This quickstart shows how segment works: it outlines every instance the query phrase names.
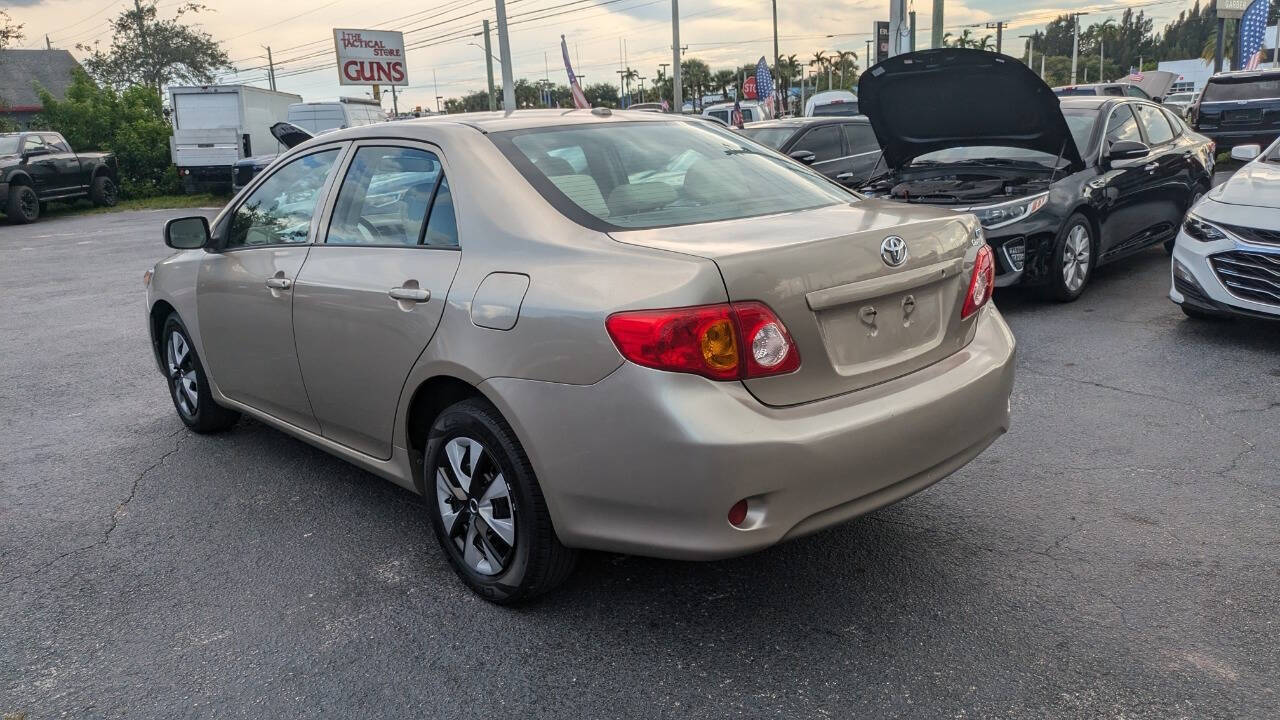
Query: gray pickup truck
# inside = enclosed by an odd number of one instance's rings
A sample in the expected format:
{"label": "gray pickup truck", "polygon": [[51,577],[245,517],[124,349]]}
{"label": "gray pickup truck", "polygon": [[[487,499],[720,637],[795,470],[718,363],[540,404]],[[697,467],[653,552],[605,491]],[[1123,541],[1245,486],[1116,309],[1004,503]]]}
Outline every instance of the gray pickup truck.
{"label": "gray pickup truck", "polygon": [[24,224],[36,221],[48,201],[87,197],[97,206],[113,206],[117,200],[117,163],[113,154],[104,152],[74,153],[65,139],[56,132],[33,131],[0,134],[0,208],[12,223]]}

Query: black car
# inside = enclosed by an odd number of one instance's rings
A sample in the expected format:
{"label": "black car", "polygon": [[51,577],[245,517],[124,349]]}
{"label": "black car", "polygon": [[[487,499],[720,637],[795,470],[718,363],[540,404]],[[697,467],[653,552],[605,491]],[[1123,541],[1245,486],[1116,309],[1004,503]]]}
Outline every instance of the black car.
{"label": "black car", "polygon": [[1035,73],[1013,58],[985,51],[947,48],[898,55],[871,68],[860,78],[860,101],[883,149],[887,172],[869,184],[866,193],[905,202],[931,204],[977,215],[997,259],[997,285],[1028,284],[1044,286],[1052,297],[1068,302],[1080,296],[1097,266],[1161,242],[1171,244],[1186,211],[1211,185],[1214,144],[1191,130],[1174,113],[1147,101],[1124,97],[1090,96],[1059,99]]}
{"label": "black car", "polygon": [[740,132],[755,141],[773,148],[813,167],[832,179],[851,187],[861,186],[882,166],[880,148],[866,116],[829,116],[825,117],[807,117],[762,121],[747,124]]}
{"label": "black car", "polygon": [[1237,145],[1256,144],[1266,147],[1280,134],[1280,68],[1265,70],[1232,72],[1215,74],[1208,81],[1197,102],[1188,112],[1196,131],[1216,141],[1220,149],[1228,149]]}
{"label": "black car", "polygon": [[49,201],[70,200],[87,197],[97,206],[113,206],[117,200],[117,160],[110,152],[74,152],[63,136],[57,132],[39,131],[0,134],[0,208],[11,223],[22,224],[36,221]]}

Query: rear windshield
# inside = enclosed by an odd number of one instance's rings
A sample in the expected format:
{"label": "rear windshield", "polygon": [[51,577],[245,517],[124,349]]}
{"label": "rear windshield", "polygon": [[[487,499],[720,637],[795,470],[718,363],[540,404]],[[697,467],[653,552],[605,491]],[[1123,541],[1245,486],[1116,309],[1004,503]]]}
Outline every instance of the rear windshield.
{"label": "rear windshield", "polygon": [[769,127],[765,128],[745,128],[739,132],[752,140],[775,149],[779,148],[791,137],[795,134],[796,129],[792,127]]}
{"label": "rear windshield", "polygon": [[1254,78],[1247,80],[1226,81],[1219,79],[1211,79],[1205,87],[1201,100],[1205,102],[1230,101],[1280,98],[1280,76],[1273,76],[1269,78]]}
{"label": "rear windshield", "polygon": [[816,105],[813,110],[813,116],[854,116],[859,114],[858,102],[840,102],[820,105]]}
{"label": "rear windshield", "polygon": [[537,128],[488,135],[534,187],[562,213],[581,224],[601,230],[651,228],[737,219],[846,203],[857,197],[812,171],[730,131],[707,123],[674,121],[615,123]]}

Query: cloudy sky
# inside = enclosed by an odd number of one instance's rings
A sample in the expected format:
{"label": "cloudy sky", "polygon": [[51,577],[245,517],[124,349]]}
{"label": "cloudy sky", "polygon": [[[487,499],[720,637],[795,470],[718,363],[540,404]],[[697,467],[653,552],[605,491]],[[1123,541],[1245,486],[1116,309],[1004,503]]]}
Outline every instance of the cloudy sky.
{"label": "cloudy sky", "polygon": [[[474,46],[483,18],[493,19],[493,0],[429,0],[414,2],[372,2],[368,0],[204,0],[211,10],[197,16],[204,29],[222,42],[240,72],[223,81],[264,85],[265,45],[271,45],[277,68],[278,88],[314,100],[360,94],[361,88],[340,89],[332,62],[332,27],[400,30],[405,32],[410,84],[402,96],[401,109],[415,105],[434,106],[436,94],[449,97],[485,87],[484,50]],[[629,65],[651,79],[660,63],[671,61],[670,0],[507,0],[515,77],[541,78],[548,67],[551,81],[565,81],[559,54],[559,34],[566,34],[575,69],[586,76],[586,82],[616,81],[623,42]],[[681,0],[681,41],[690,55],[704,59],[714,68],[742,65],[772,52],[770,0]],[[875,20],[888,20],[888,0],[778,0],[781,51],[809,59],[816,50],[855,50],[861,59]],[[1027,33],[1068,9],[1096,12],[1084,22],[1093,22],[1117,13],[1125,4],[1143,8],[1159,28],[1194,0],[1117,0],[1103,4],[1070,4],[1070,0],[949,0],[946,6],[945,27],[958,35],[964,25],[1002,19],[1012,24],[1005,34],[1005,51],[1021,55],[1025,47],[1017,35]],[[73,48],[77,43],[108,42],[107,21],[131,2],[127,0],[0,0],[0,7],[25,26],[27,47],[42,46],[47,32],[55,47]],[[928,46],[932,1],[917,3],[920,47]],[[159,0],[160,14],[170,16],[181,0]],[[979,36],[991,31],[973,28]]]}

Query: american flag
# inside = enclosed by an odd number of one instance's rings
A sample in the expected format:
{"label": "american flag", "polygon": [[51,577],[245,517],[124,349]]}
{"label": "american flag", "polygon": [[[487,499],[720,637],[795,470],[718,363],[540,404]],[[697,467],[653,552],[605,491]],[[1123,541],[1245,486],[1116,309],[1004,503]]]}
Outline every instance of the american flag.
{"label": "american flag", "polygon": [[1254,0],[1246,10],[1241,20],[1241,42],[1237,59],[1238,66],[1242,66],[1246,71],[1256,69],[1261,61],[1264,36],[1266,29],[1266,21],[1270,4],[1269,0]]}
{"label": "american flag", "polygon": [[766,107],[772,114],[774,101],[774,83],[765,57],[763,55],[759,60],[756,67],[756,85],[757,97],[764,101]]}

